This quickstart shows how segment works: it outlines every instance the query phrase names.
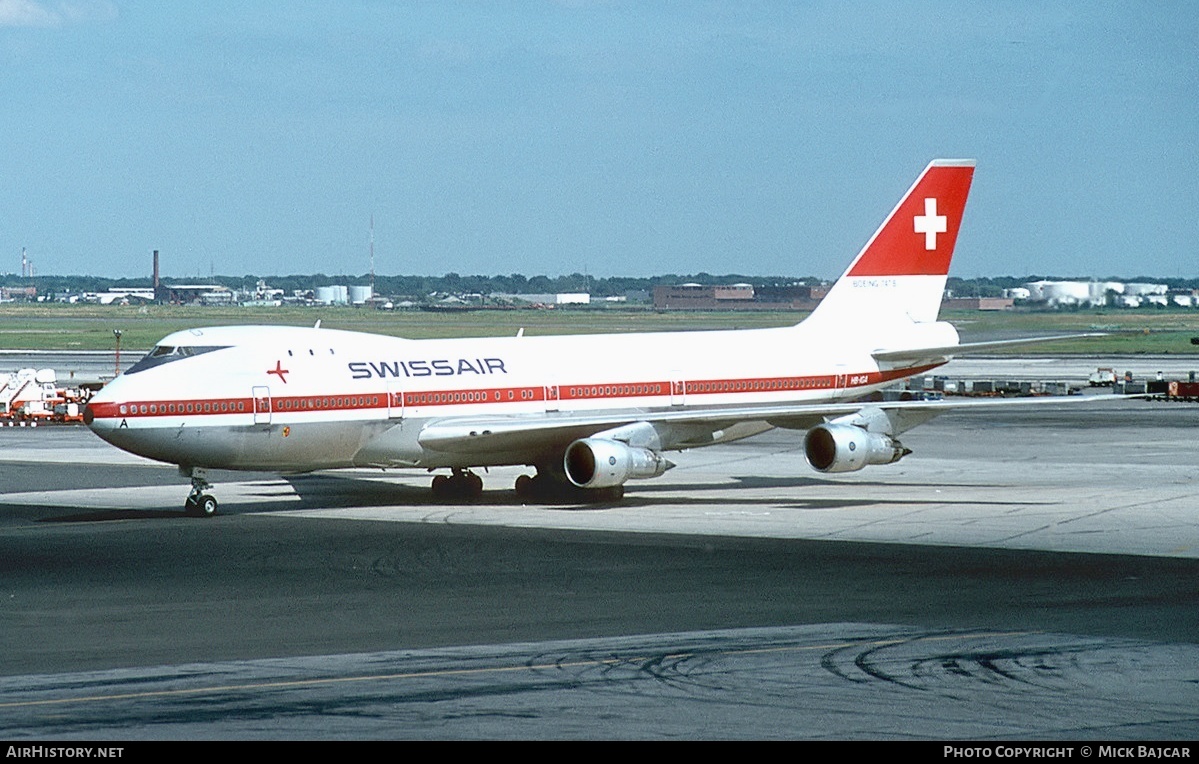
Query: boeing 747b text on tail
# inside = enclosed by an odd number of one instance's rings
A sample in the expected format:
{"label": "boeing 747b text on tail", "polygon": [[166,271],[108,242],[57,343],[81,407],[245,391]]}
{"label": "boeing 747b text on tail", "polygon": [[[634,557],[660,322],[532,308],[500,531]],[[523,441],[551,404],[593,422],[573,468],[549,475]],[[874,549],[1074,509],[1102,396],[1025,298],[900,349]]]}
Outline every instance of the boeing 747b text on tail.
{"label": "boeing 747b text on tail", "polygon": [[863,403],[870,393],[948,362],[952,355],[1016,342],[961,344],[954,326],[936,319],[973,175],[973,160],[936,160],[926,168],[809,318],[786,328],[680,333],[413,340],[317,328],[247,326],[195,329],[171,334],[91,400],[84,419],[101,438],[126,451],[178,466],[193,482],[185,506],[192,514],[211,515],[217,510],[205,472],[213,468],[297,472],[351,467],[414,468],[445,471],[433,478],[435,493],[469,497],[483,490],[476,468],[526,464],[537,471],[516,480],[518,493],[580,500],[620,498],[626,480],[658,477],[673,465],[664,453],[738,440],[777,427],[805,431],[806,460],[819,472],[844,472],[897,461],[909,453],[896,437],[943,408],[930,402]]}

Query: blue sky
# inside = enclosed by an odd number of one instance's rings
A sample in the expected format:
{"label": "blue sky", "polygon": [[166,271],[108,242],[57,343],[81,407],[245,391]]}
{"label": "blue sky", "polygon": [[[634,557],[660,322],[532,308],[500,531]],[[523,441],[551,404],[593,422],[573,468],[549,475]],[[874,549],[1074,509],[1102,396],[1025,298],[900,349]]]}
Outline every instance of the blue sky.
{"label": "blue sky", "polygon": [[367,272],[373,215],[376,271],[385,274],[537,274],[646,275],[699,272],[832,277],[838,276],[927,162],[936,157],[974,157],[979,164],[952,271],[953,275],[1199,276],[1199,4],[1191,2],[631,2],[597,0],[505,2],[307,2],[112,0],[0,0],[0,272],[18,273],[23,246],[40,274],[146,275],[156,248],[167,276]]}

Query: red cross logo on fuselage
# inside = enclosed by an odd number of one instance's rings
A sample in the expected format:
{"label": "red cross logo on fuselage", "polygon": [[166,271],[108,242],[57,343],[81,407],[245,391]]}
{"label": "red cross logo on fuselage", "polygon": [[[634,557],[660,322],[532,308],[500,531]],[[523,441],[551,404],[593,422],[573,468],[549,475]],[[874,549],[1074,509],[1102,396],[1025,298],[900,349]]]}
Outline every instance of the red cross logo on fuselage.
{"label": "red cross logo on fuselage", "polygon": [[281,367],[281,360],[276,363],[276,368],[267,371],[266,373],[278,375],[282,382],[286,385],[287,381],[285,375],[291,372]]}

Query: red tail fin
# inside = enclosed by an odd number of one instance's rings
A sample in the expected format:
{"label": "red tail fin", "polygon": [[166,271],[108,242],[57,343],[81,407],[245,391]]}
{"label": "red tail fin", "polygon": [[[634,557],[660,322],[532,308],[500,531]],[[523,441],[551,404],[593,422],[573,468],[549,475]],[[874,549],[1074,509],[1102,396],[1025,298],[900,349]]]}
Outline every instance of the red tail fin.
{"label": "red tail fin", "polygon": [[876,329],[901,318],[909,322],[928,322],[936,320],[974,169],[974,160],[936,160],[929,164],[808,320],[815,324],[832,324],[844,331],[851,329]]}
{"label": "red tail fin", "polygon": [[974,160],[936,160],[929,165],[858,256],[847,272],[849,276],[947,275],[974,170]]}

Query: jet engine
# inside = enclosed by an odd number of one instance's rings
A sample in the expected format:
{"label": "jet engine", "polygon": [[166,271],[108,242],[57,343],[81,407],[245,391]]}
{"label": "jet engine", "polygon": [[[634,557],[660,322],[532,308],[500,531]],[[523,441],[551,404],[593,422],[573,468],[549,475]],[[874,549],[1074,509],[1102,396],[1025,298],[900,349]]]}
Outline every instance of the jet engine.
{"label": "jet engine", "polygon": [[630,479],[644,479],[660,476],[674,464],[651,449],[629,446],[619,441],[600,438],[587,438],[574,441],[566,450],[563,461],[564,472],[569,481],[577,487],[589,489],[607,488],[621,485]]}
{"label": "jet engine", "polygon": [[835,422],[816,426],[807,432],[804,443],[805,452],[808,463],[819,472],[834,473],[856,471],[870,464],[887,464],[895,462],[911,452],[890,435],[868,431],[862,427],[852,424],[841,424]]}

